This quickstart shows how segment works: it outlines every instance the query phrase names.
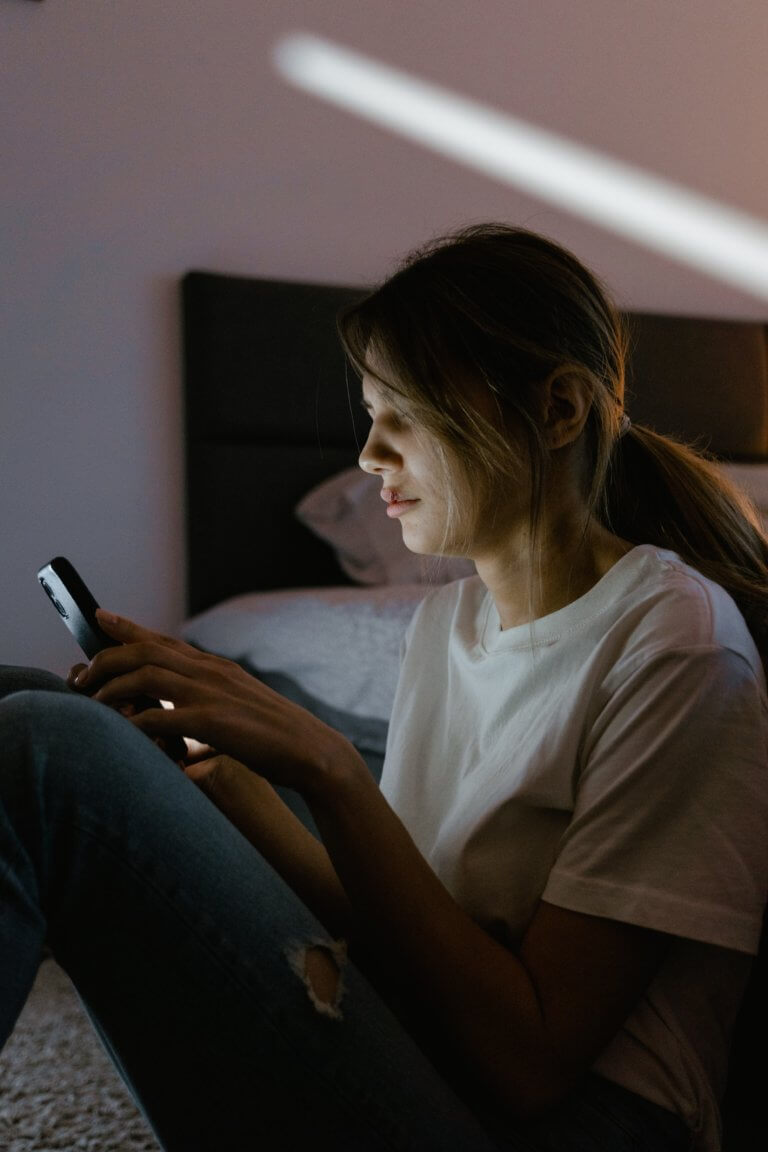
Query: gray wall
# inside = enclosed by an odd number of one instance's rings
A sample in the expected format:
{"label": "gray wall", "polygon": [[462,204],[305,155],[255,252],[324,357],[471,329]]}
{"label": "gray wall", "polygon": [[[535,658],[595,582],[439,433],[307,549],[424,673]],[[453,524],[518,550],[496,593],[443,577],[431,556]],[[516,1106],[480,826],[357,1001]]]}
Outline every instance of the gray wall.
{"label": "gray wall", "polygon": [[154,627],[172,629],[184,614],[183,513],[178,279],[188,267],[359,284],[382,276],[400,253],[437,231],[471,220],[496,217],[549,233],[568,245],[605,277],[625,308],[764,319],[766,304],[401,140],[287,86],[272,68],[270,50],[281,34],[313,31],[762,217],[768,202],[768,101],[765,96],[768,25],[764,1],[726,3],[713,0],[388,0],[161,0],[121,2],[4,0],[0,9],[0,80],[3,312],[0,399],[0,529],[4,546],[0,575],[0,661],[39,664],[63,672],[79,655],[33,579],[37,566],[59,552],[74,560],[102,603]]}

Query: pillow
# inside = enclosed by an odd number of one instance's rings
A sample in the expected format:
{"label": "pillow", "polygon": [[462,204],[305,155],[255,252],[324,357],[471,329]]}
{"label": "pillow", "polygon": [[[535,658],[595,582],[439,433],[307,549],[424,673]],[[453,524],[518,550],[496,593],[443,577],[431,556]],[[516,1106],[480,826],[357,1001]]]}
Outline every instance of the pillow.
{"label": "pillow", "polygon": [[[231,598],[182,623],[178,635],[193,646],[234,660],[285,695],[301,703],[341,732],[357,746],[383,752],[399,673],[400,642],[416,608],[428,591],[422,584],[375,588],[336,587],[253,593]],[[299,694],[283,690],[280,678],[286,678]]]}
{"label": "pillow", "polygon": [[730,480],[743,490],[756,506],[762,520],[764,529],[768,530],[768,463],[752,464],[720,463],[719,467]]}
{"label": "pillow", "polygon": [[381,496],[382,484],[380,479],[355,467],[342,471],[314,488],[304,496],[294,510],[296,518],[335,550],[341,569],[356,583],[370,585],[444,584],[476,573],[474,562],[468,558],[423,556],[410,551],[403,542],[401,529],[396,520],[388,517]]}

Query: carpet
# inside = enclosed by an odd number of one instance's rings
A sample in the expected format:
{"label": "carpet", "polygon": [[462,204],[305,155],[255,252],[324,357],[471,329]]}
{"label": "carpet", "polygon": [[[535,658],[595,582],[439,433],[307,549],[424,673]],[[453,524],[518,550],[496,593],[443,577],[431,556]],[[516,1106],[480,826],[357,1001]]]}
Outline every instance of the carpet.
{"label": "carpet", "polygon": [[51,957],[42,960],[36,981],[11,1037],[0,1054],[0,1147],[6,1152],[52,1152],[58,1150],[93,1152],[158,1152],[159,1145],[110,1059],[81,1004],[69,978]]}

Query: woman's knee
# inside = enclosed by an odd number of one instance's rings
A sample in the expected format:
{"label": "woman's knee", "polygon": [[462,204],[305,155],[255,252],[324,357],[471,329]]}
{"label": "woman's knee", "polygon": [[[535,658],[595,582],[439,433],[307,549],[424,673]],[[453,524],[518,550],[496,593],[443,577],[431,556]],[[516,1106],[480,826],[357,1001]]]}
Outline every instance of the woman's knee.
{"label": "woman's knee", "polygon": [[61,677],[47,670],[34,667],[30,667],[0,664],[0,699],[16,692],[32,690],[75,694]]}
{"label": "woman's knee", "polygon": [[78,695],[24,690],[0,701],[0,797],[10,810],[26,813],[33,822],[44,811],[46,820],[64,827],[87,825],[110,830],[110,835],[130,836],[153,820],[170,826],[185,805],[203,800],[197,788],[156,745],[127,719],[105,705]]}
{"label": "woman's knee", "polygon": [[100,735],[100,730],[119,717],[106,706],[83,697],[65,687],[66,691],[48,691],[39,680],[33,688],[17,686],[0,700],[0,737],[7,743],[12,738],[18,738],[28,746],[59,746],[87,736],[91,739]]}
{"label": "woman's knee", "polygon": [[154,755],[163,756],[150,741],[126,719],[107,706],[69,690],[65,693],[22,689],[0,700],[0,745],[3,749],[4,772],[11,763],[34,765],[48,777],[48,767],[54,764],[57,787],[71,776],[77,787],[106,785],[109,778],[113,784],[130,763]]}

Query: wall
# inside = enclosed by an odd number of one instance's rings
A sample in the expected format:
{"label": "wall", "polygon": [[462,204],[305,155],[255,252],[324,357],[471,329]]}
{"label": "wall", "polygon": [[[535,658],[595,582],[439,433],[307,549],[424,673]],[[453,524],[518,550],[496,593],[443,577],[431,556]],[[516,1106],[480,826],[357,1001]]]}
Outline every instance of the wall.
{"label": "wall", "polygon": [[313,31],[760,216],[768,198],[768,101],[764,98],[768,31],[764,2],[586,0],[419,0],[331,0],[229,0],[133,0],[126,2],[0,0],[0,115],[3,299],[0,471],[0,529],[2,533],[0,661],[37,664],[64,672],[79,651],[58,623],[33,578],[38,565],[60,552],[74,560],[102,603],[154,627],[172,629],[184,615],[183,512],[178,279],[189,267],[365,285],[385,273],[400,253],[437,231],[471,220],[500,217],[552,235],[571,247],[610,283],[621,306],[681,313],[764,318],[765,303],[452,163],[288,87],[271,66],[271,46],[288,31]]}

